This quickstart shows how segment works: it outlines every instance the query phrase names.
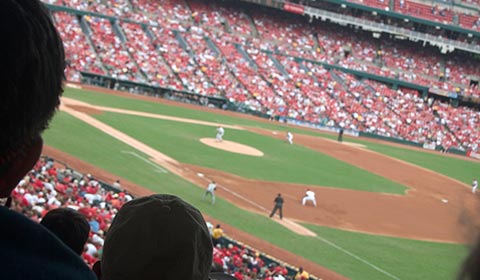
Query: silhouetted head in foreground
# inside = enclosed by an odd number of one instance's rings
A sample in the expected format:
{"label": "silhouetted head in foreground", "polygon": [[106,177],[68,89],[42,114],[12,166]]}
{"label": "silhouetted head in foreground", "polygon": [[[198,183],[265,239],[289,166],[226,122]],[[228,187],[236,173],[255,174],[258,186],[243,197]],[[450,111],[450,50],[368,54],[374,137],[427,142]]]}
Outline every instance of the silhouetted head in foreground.
{"label": "silhouetted head in foreground", "polygon": [[66,208],[58,208],[48,212],[42,220],[41,224],[53,233],[66,245],[79,255],[82,254],[85,244],[89,237],[90,227],[85,217],[80,213],[72,209]]}
{"label": "silhouetted head in foreground", "polygon": [[152,195],[132,200],[125,204],[117,214],[113,221],[105,241],[101,264],[102,279],[109,280],[185,279],[183,280],[207,280],[211,269],[213,254],[212,243],[206,223],[201,214],[198,210],[178,197],[170,195]]}
{"label": "silhouetted head in foreground", "polygon": [[[9,197],[12,190],[24,175],[34,166],[42,150],[41,134],[48,124],[59,104],[59,97],[62,92],[62,84],[64,76],[64,53],[62,43],[46,8],[37,0],[0,0],[0,7],[0,66],[0,123],[2,131],[0,135],[0,198]],[[22,215],[0,205],[0,263],[2,264],[1,279],[46,280],[54,279],[77,280],[94,280],[95,276],[77,255],[46,229]]]}
{"label": "silhouetted head in foreground", "polygon": [[65,65],[63,45],[45,7],[38,0],[1,0],[0,5],[0,37],[3,38],[0,47],[0,83],[1,87],[0,102],[0,122],[2,129],[0,136],[0,197],[8,196],[19,180],[33,166],[41,152],[42,142],[40,134],[47,126],[60,102],[59,97],[62,92]]}

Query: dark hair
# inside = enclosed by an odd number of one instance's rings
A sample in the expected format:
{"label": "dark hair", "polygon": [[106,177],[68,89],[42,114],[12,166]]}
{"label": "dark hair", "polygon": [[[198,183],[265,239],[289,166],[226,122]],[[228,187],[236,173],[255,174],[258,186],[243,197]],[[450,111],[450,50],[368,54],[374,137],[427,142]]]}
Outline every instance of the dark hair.
{"label": "dark hair", "polygon": [[0,97],[0,122],[2,126],[2,133],[0,139],[0,157],[8,152],[18,148],[23,144],[37,137],[47,126],[60,102],[59,98],[62,92],[65,63],[64,52],[62,42],[54,26],[47,10],[39,1],[25,0],[0,0],[0,36],[4,39],[0,45],[1,64],[0,69],[0,83],[2,90]]}
{"label": "dark hair", "polygon": [[480,237],[477,237],[477,241],[473,246],[470,251],[469,255],[464,260],[459,272],[457,279],[460,280],[467,280],[480,279],[480,268],[478,264],[480,260]]}
{"label": "dark hair", "polygon": [[66,245],[79,255],[82,254],[85,244],[89,236],[90,227],[85,217],[75,210],[67,208],[58,208],[48,212],[42,220],[41,224],[51,231],[55,235]]}

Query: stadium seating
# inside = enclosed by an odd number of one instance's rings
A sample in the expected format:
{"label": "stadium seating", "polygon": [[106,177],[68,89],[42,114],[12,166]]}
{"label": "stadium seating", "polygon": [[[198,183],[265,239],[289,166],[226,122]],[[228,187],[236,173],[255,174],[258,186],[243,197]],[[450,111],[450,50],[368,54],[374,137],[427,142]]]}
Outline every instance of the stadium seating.
{"label": "stadium seating", "polygon": [[151,27],[151,31],[156,37],[155,44],[159,46],[161,51],[167,62],[175,73],[178,75],[184,86],[187,90],[204,95],[219,95],[220,93],[218,89],[210,82],[210,80],[197,64],[193,55],[186,50],[187,46],[182,47],[178,38],[182,36],[179,31],[174,32],[173,30],[161,27]]}
{"label": "stadium seating", "polygon": [[440,22],[446,24],[451,24],[453,21],[453,13],[450,9],[443,7],[435,6],[413,1],[403,0],[401,1],[395,1],[395,11],[429,20]]}
{"label": "stadium seating", "polygon": [[90,46],[81,28],[78,20],[75,16],[65,12],[57,12],[53,14],[56,25],[63,40],[65,48],[65,53],[67,60],[66,76],[69,81],[80,81],[79,71],[83,71],[100,74],[106,74],[97,60],[97,56],[94,50]]}
{"label": "stadium seating", "polygon": [[85,16],[85,20],[89,25],[92,31],[91,36],[92,43],[96,48],[96,50],[99,55],[104,66],[112,77],[125,80],[145,82],[146,78],[141,73],[136,64],[132,59],[118,36],[114,33],[111,22],[103,18]]}
{"label": "stadium seating", "polygon": [[470,150],[475,151],[480,151],[480,112],[466,107],[454,107],[439,101],[435,101],[433,108],[441,117],[443,122],[447,125],[461,144]]}
{"label": "stadium seating", "polygon": [[352,0],[349,2],[354,2],[362,4],[368,6],[383,9],[388,9],[389,5],[389,1],[385,0]]}
{"label": "stadium seating", "polygon": [[201,71],[206,75],[225,97],[234,102],[244,102],[252,98],[251,97],[248,91],[237,79],[230,71],[223,59],[223,57],[216,48],[210,47],[204,37],[206,33],[202,28],[193,26],[191,28],[191,32],[184,33],[182,34],[185,38],[194,54],[194,58]]}
{"label": "stadium seating", "polygon": [[[452,10],[450,4],[446,2],[442,5],[418,1],[398,0],[394,1],[394,11],[398,13],[445,24],[455,24],[454,16],[458,16],[458,25],[466,29],[479,30],[480,28],[480,16],[472,11],[470,14],[463,12]],[[383,0],[348,0],[351,2],[358,3],[367,6],[384,10],[390,10],[389,3],[391,1]],[[469,3],[478,6],[480,3],[476,0],[470,0]]]}
{"label": "stadium seating", "polygon": [[[62,2],[72,7],[116,16],[133,18],[148,25],[144,27],[139,24],[119,20],[114,22],[96,17],[84,16],[84,21],[91,30],[91,35],[83,35],[77,17],[64,12],[54,12],[56,22],[64,39],[70,63],[66,73],[70,80],[79,81],[78,71],[100,73],[123,79],[189,91],[210,96],[225,96],[229,101],[258,112],[335,126],[342,125],[348,128],[419,142],[429,138],[441,139],[455,145],[472,146],[473,143],[465,143],[456,140],[453,134],[441,128],[427,105],[421,124],[399,125],[410,119],[392,113],[392,109],[384,108],[378,94],[383,94],[392,103],[404,105],[406,111],[423,106],[424,100],[419,98],[417,93],[402,94],[370,81],[367,87],[348,76],[330,73],[317,64],[306,61],[300,62],[297,58],[338,65],[346,68],[398,79],[437,89],[464,95],[480,96],[480,89],[470,85],[470,77],[480,76],[478,61],[460,53],[444,55],[434,48],[419,48],[416,43],[396,41],[386,38],[374,39],[368,33],[319,22],[308,23],[303,17],[270,10],[257,9],[246,12],[232,4],[191,0],[186,3],[178,0],[148,1],[143,0],[87,2],[71,0]],[[429,124],[434,132],[426,135],[418,126]],[[343,86],[333,78],[340,75],[346,82]],[[381,1],[371,0],[367,4],[386,5]],[[428,9],[419,4],[423,12]],[[94,48],[90,47],[90,39]]]}
{"label": "stadium seating", "polygon": [[132,23],[121,22],[121,25],[126,36],[127,37],[126,46],[130,54],[136,61],[140,68],[147,76],[149,82],[156,86],[167,87],[172,87],[179,90],[183,89],[182,84],[163,61],[157,50],[140,25]]}

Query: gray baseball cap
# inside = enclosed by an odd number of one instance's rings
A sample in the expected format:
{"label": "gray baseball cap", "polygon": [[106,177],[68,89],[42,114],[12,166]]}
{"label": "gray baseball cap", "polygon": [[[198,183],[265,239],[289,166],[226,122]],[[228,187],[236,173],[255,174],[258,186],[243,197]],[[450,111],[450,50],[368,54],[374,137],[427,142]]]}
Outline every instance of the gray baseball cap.
{"label": "gray baseball cap", "polygon": [[172,195],[161,195],[157,194],[132,200],[124,205],[117,214],[107,234],[104,246],[101,265],[102,271],[102,279],[107,280],[141,280],[164,279],[204,280],[209,279],[209,273],[211,268],[213,251],[211,239],[204,219],[197,209],[180,198]]}

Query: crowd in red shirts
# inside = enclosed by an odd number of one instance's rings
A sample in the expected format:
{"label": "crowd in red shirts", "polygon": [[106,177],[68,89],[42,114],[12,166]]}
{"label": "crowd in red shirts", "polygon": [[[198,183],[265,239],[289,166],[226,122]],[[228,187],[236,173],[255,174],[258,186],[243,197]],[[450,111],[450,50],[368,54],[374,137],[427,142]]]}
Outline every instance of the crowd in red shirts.
{"label": "crowd in red shirts", "polygon": [[[467,9],[457,10],[452,9],[451,1],[446,1],[443,4],[439,2],[438,4],[415,1],[401,0],[393,0],[393,10],[390,9],[390,1],[386,0],[349,0],[349,2],[355,2],[367,6],[400,13],[414,17],[428,20],[450,25],[456,24],[465,29],[480,30],[480,17],[472,8],[469,12]],[[463,1],[471,5],[476,6],[480,5],[478,0]]]}
{"label": "crowd in red shirts", "polygon": [[102,64],[97,58],[97,54],[90,46],[87,41],[86,37],[81,28],[77,17],[71,14],[64,12],[59,12],[52,14],[54,15],[54,19],[57,25],[63,27],[58,29],[60,33],[64,43],[67,61],[66,76],[69,81],[80,81],[79,71],[84,71],[99,74],[106,74],[102,68]]}
{"label": "crowd in red shirts", "polygon": [[100,256],[105,237],[105,233],[108,229],[114,216],[124,203],[132,199],[132,196],[125,191],[114,192],[105,190],[96,179],[88,174],[84,176],[68,168],[59,168],[53,160],[43,158],[38,161],[33,170],[26,175],[19,183],[12,194],[13,201],[12,208],[17,211],[24,214],[33,220],[39,222],[46,213],[50,210],[58,208],[70,208],[76,210],[84,215],[87,219],[91,227],[90,235],[82,255],[87,264],[93,265]]}
{"label": "crowd in red shirts", "polygon": [[[234,276],[237,280],[253,280],[257,279],[268,280],[293,279],[294,276],[289,272],[286,266],[271,260],[267,261],[263,255],[256,251],[245,246],[234,243],[224,242],[225,245],[218,244],[214,247],[213,258],[214,266],[221,268],[227,273]],[[307,278],[294,278],[297,279],[309,279]]]}
{"label": "crowd in red shirts", "polygon": [[[437,49],[420,47],[410,42],[372,39],[370,34],[323,23],[308,23],[305,18],[272,10],[267,13],[260,8],[247,13],[230,5],[200,0],[191,0],[186,3],[175,0],[151,1],[136,0],[128,1],[70,1],[52,2],[117,17],[137,20],[145,25],[118,20],[115,31],[111,21],[91,16],[80,17],[92,31],[89,36],[84,35],[76,17],[64,12],[53,12],[58,27],[64,39],[69,63],[67,78],[79,81],[78,70],[106,74],[114,77],[213,96],[224,96],[230,101],[252,110],[273,116],[286,117],[332,126],[338,126],[422,143],[427,139],[440,145],[464,149],[478,146],[478,129],[472,121],[451,132],[446,127],[451,126],[459,127],[453,114],[443,114],[440,118],[419,94],[403,89],[398,92],[372,80],[362,84],[349,75],[337,73],[344,83],[334,80],[331,73],[317,63],[322,62],[427,86],[444,92],[480,97],[480,87],[471,81],[471,77],[480,76],[478,61],[463,54],[442,55]],[[478,111],[468,108],[460,108],[476,118]],[[124,33],[126,41],[122,41],[121,36],[115,33]],[[474,132],[465,137],[469,128]]]}

